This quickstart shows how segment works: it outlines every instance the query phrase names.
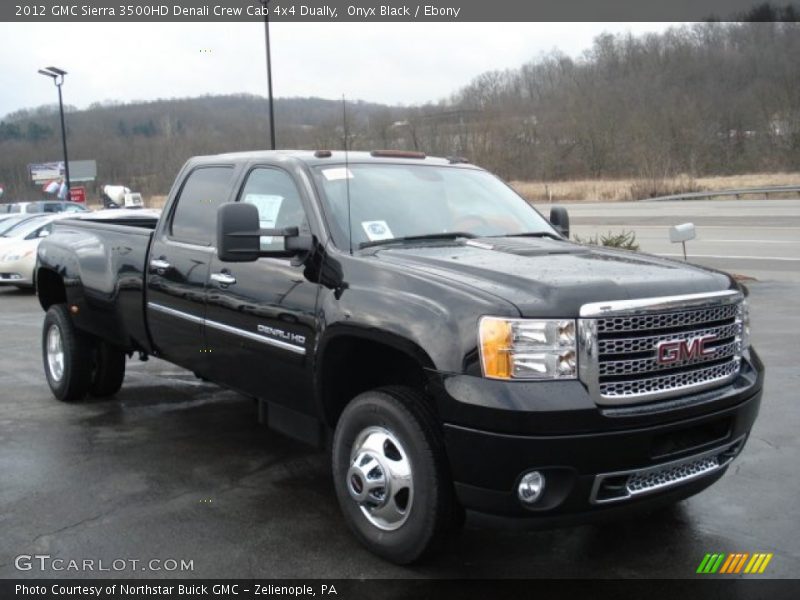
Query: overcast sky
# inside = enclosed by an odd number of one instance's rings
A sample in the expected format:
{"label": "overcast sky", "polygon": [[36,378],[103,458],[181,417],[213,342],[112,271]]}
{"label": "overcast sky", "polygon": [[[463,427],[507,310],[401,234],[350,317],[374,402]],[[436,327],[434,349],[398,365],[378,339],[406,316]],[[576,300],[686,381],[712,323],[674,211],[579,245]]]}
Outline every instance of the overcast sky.
{"label": "overcast sky", "polygon": [[[589,47],[596,36],[606,31],[642,33],[667,29],[668,23],[277,23],[271,25],[275,97],[304,96],[357,99],[394,104],[413,104],[445,98],[485,70],[515,68],[553,48],[576,57]],[[135,24],[86,23],[64,24],[0,23],[0,115],[57,101],[52,82],[37,74],[37,69],[52,65],[69,71],[64,89],[65,102],[83,109],[93,102],[107,100],[127,101],[215,94],[248,93],[266,95],[263,23]]]}

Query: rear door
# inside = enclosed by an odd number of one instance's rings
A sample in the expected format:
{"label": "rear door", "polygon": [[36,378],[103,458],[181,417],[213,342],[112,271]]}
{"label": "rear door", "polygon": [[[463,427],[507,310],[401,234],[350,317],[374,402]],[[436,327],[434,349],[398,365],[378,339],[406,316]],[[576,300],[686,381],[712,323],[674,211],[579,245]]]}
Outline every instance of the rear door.
{"label": "rear door", "polygon": [[[212,359],[209,378],[256,397],[264,398],[300,412],[311,413],[312,383],[309,361],[316,333],[315,310],[319,285],[306,278],[304,265],[293,265],[290,258],[262,258],[250,263],[226,263],[213,256],[207,290],[206,337]],[[298,227],[302,235],[313,233],[307,214],[308,201],[287,171],[273,166],[254,166],[246,175],[237,201],[255,204],[258,208],[262,228]],[[283,249],[283,237],[261,238],[261,249]]]}
{"label": "rear door", "polygon": [[217,208],[228,200],[233,188],[234,169],[232,165],[197,166],[190,171],[171,206],[170,213],[162,217],[165,221],[154,236],[149,256],[147,287],[147,320],[151,337],[159,355],[174,363],[203,374],[208,360],[203,332],[203,323],[205,315],[205,295],[211,259],[215,251],[213,240],[215,236]]}

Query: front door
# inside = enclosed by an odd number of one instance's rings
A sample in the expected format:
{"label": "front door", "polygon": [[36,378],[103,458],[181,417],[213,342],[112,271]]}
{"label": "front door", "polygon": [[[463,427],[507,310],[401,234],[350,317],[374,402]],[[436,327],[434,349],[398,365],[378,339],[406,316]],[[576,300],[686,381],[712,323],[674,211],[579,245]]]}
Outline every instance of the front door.
{"label": "front door", "polygon": [[[293,266],[289,258],[262,258],[250,263],[226,263],[213,256],[211,263],[207,293],[206,336],[211,358],[211,378],[247,394],[281,404],[294,410],[307,413],[312,412],[312,382],[309,364],[315,337],[315,313],[318,285],[305,278],[303,265]],[[262,228],[298,227],[302,235],[310,233],[309,224],[301,195],[292,177],[282,169],[270,167],[256,167],[246,176],[238,201],[255,204],[258,208]],[[283,237],[261,239],[262,249],[283,249]]]}

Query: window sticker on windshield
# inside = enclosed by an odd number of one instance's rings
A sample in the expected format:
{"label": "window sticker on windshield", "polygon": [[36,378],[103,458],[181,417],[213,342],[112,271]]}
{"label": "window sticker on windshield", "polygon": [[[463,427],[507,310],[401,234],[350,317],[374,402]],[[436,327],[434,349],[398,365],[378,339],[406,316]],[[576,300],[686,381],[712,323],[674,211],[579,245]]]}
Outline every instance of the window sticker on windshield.
{"label": "window sticker on windshield", "polygon": [[361,223],[362,227],[370,241],[376,241],[389,239],[393,239],[394,236],[385,221],[379,220],[381,221],[365,221]]}
{"label": "window sticker on windshield", "polygon": [[[278,195],[260,194],[251,194],[245,195],[244,202],[252,204],[258,208],[260,228],[274,228],[277,221],[277,217],[284,199],[284,197]],[[272,243],[273,238],[270,236],[262,236],[261,241],[262,245],[268,245]]]}
{"label": "window sticker on windshield", "polygon": [[322,172],[325,177],[328,181],[333,181],[345,179],[352,179],[353,177],[352,171],[344,167],[333,168],[323,169]]}

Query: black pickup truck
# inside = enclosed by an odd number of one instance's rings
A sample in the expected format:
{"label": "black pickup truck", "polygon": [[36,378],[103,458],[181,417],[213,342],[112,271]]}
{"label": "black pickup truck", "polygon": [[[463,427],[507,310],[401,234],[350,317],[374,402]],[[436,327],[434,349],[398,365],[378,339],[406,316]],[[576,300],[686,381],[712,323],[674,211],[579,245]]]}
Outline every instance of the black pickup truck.
{"label": "black pickup truck", "polygon": [[648,255],[571,243],[566,211],[556,208],[547,220],[495,176],[463,161],[403,152],[274,151],[227,154],[190,159],[179,174],[160,218],[135,212],[101,220],[92,214],[59,223],[38,249],[37,289],[45,317],[42,337],[44,370],[54,395],[64,402],[114,394],[122,385],[127,355],[160,357],[262,402],[271,428],[331,450],[334,487],[345,518],[356,536],[375,553],[400,564],[417,560],[462,523],[466,512],[552,524],[647,510],[688,497],[714,483],[743,448],[760,406],[764,368],[750,345],[746,290],[726,274]]}

